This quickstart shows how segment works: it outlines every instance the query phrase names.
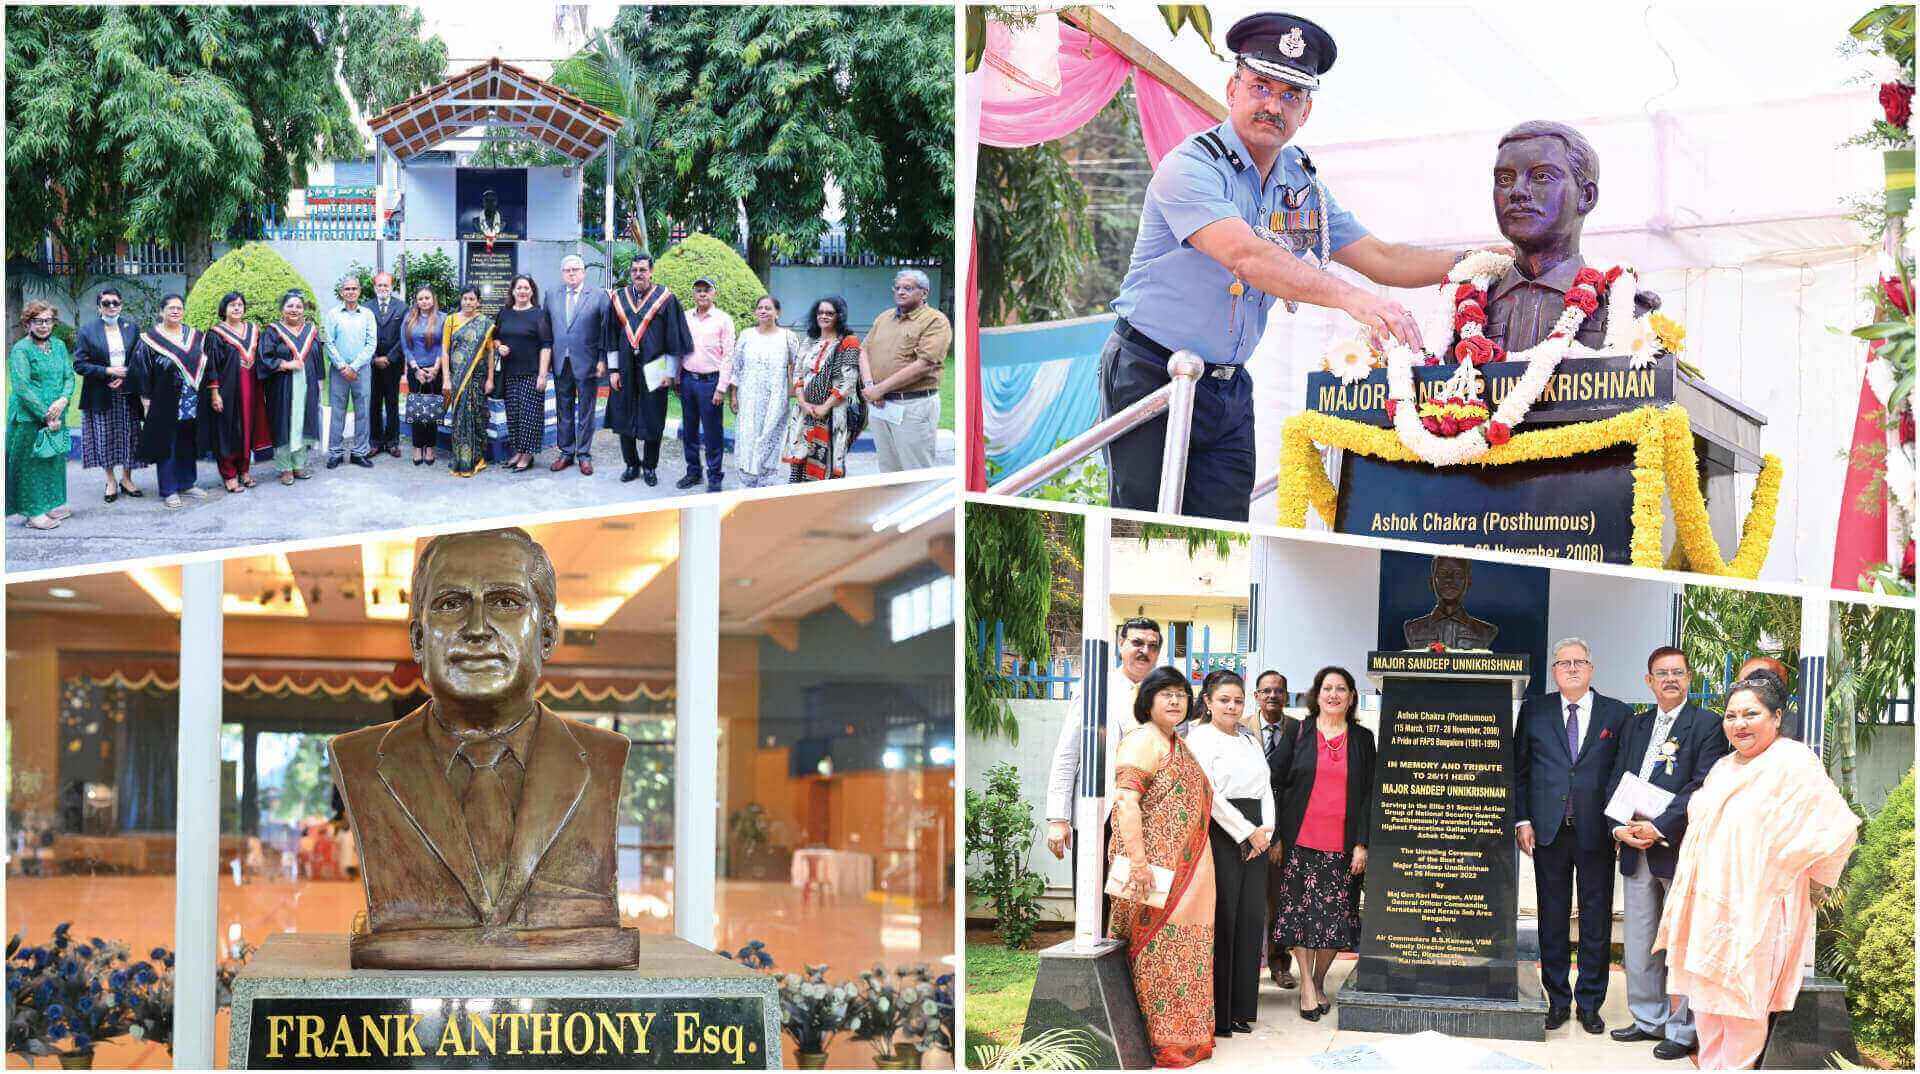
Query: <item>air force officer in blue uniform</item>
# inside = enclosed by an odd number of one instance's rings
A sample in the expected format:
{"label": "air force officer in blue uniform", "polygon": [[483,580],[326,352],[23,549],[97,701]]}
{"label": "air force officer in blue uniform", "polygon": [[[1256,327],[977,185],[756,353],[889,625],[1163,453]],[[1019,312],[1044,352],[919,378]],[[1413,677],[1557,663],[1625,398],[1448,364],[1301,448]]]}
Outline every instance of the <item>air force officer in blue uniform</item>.
{"label": "air force officer in blue uniform", "polygon": [[[1250,378],[1244,369],[1276,301],[1341,309],[1382,337],[1392,336],[1417,349],[1421,343],[1414,319],[1402,306],[1324,271],[1328,260],[1346,266],[1378,284],[1414,288],[1441,283],[1459,255],[1383,242],[1333,199],[1304,150],[1287,145],[1310,116],[1320,77],[1334,64],[1333,38],[1310,20],[1271,12],[1240,19],[1225,37],[1238,62],[1226,89],[1228,121],[1188,138],[1162,160],[1149,185],[1128,273],[1113,307],[1119,317],[1102,354],[1103,413],[1110,416],[1169,382],[1168,359],[1175,350],[1193,350],[1206,364],[1195,402],[1182,514],[1245,521],[1254,479],[1254,421]],[[1166,420],[1163,416],[1115,440],[1108,448],[1112,507],[1156,509]]]}

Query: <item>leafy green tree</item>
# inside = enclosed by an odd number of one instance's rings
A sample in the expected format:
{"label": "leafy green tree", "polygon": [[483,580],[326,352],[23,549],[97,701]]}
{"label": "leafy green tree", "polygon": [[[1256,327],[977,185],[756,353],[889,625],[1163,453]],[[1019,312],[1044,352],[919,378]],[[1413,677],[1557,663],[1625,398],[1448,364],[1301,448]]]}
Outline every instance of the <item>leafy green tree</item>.
{"label": "leafy green tree", "polygon": [[189,253],[191,277],[210,259],[211,243],[267,205],[282,205],[318,160],[363,151],[341,83],[345,78],[364,107],[418,88],[444,47],[406,38],[407,21],[389,29],[382,16],[409,9],[311,6],[8,6],[6,140],[8,255],[31,254],[47,234],[76,261],[110,252],[122,240],[181,244]]}
{"label": "leafy green tree", "polygon": [[1829,665],[1827,707],[1832,762],[1838,769],[1838,782],[1851,801],[1857,797],[1856,760],[1860,750],[1868,748],[1889,699],[1903,695],[1913,687],[1915,663],[1915,621],[1912,609],[1835,601],[1829,619]]}
{"label": "leafy green tree", "polygon": [[975,213],[980,271],[980,315],[983,324],[1006,324],[1066,318],[1075,314],[1074,296],[1085,268],[1094,258],[1093,234],[1087,219],[1087,193],[1056,142],[1025,149],[980,148]]}
{"label": "leafy green tree", "polygon": [[[616,204],[630,206],[639,232],[640,245],[651,247],[645,193],[649,165],[656,163],[654,155],[658,97],[640,58],[623,45],[623,38],[610,32],[597,35],[588,46],[556,67],[552,81],[597,107],[621,118],[622,124],[614,139]],[[587,205],[604,206],[604,169],[589,169]],[[622,219],[614,221],[615,234],[626,234]]]}
{"label": "leafy green tree", "polygon": [[1730,660],[1734,668],[1755,655],[1778,657],[1791,671],[1798,666],[1801,605],[1797,596],[1725,589],[1704,585],[1685,586],[1681,647],[1686,653],[1689,666],[1707,682],[1717,685]]}
{"label": "leafy green tree", "polygon": [[1047,626],[1055,594],[1056,541],[1071,557],[1084,540],[1081,517],[999,505],[972,504],[967,507],[966,614],[966,725],[969,733],[984,738],[1000,736],[1017,743],[1020,731],[1006,700],[1019,694],[1016,686],[1004,679],[978,641],[983,628],[991,642],[996,623],[1003,624],[1006,650],[1022,661],[1044,661],[1052,650]]}
{"label": "leafy green tree", "polygon": [[[764,279],[774,255],[811,251],[827,228],[828,184],[841,191],[856,240],[885,255],[938,254],[951,247],[951,224],[933,225],[952,202],[952,160],[944,146],[951,132],[951,14],[944,9],[906,7],[653,6],[623,8],[606,36],[642,70],[658,104],[646,159],[638,163],[650,196],[645,207],[650,234],[675,220],[729,242],[746,238],[749,265]],[[889,170],[888,153],[925,162],[908,176]],[[892,111],[876,114],[876,100],[895,94]],[[947,41],[947,61],[933,65],[940,41]]]}
{"label": "leafy green tree", "polygon": [[441,79],[446,67],[446,44],[436,35],[423,35],[423,19],[418,9],[401,6],[365,6],[343,5],[339,7],[340,75],[363,114],[370,116],[391,107]]}
{"label": "leafy green tree", "polygon": [[743,330],[753,323],[753,307],[768,289],[732,247],[708,235],[691,235],[658,257],[654,278],[675,293],[689,311],[693,306],[692,285],[697,278],[711,278],[716,285],[714,304],[733,318],[737,330]]}

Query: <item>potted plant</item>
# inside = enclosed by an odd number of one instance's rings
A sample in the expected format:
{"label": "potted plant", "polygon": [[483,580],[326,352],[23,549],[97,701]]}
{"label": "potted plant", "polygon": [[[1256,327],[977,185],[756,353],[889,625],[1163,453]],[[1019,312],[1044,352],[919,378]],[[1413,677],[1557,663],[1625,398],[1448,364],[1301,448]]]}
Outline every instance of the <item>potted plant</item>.
{"label": "potted plant", "polygon": [[901,968],[890,975],[881,965],[861,973],[861,988],[850,1009],[847,1026],[857,1040],[866,1041],[876,1049],[876,1066],[882,1069],[909,1069],[919,1067],[920,1051],[918,1043],[896,1042],[896,1036],[905,1038],[913,1016],[932,995],[934,986],[928,981],[925,967]]}
{"label": "potted plant", "polygon": [[847,1026],[848,1011],[855,994],[851,985],[830,985],[825,978],[826,965],[806,966],[804,974],[785,974],[778,977],[783,1029],[796,1044],[798,1065],[803,1069],[824,1069],[827,1057],[827,1048],[833,1037]]}
{"label": "potted plant", "polygon": [[90,1069],[99,1042],[127,1034],[171,1044],[171,953],[156,947],[150,957],[163,966],[164,973],[147,961],[130,962],[127,944],[94,938],[81,943],[71,936],[69,923],[56,927],[47,945],[25,945],[18,934],[9,939],[7,955],[8,1051],[29,1060],[53,1055],[65,1069]]}
{"label": "potted plant", "polygon": [[918,1003],[910,1007],[906,1013],[907,1019],[898,1053],[911,1058],[910,1067],[923,1065],[926,1053],[941,1050],[952,1055],[955,1010],[953,992],[953,974],[943,974],[928,985]]}

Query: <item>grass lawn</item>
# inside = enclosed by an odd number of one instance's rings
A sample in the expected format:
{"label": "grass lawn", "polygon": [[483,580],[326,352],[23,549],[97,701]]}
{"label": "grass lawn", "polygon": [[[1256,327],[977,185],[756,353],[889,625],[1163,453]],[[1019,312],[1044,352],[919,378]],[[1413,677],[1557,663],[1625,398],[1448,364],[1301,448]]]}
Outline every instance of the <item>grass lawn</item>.
{"label": "grass lawn", "polygon": [[963,1052],[970,1055],[973,1049],[984,1044],[1014,1045],[1019,1042],[1029,1001],[1037,975],[1038,953],[1010,950],[997,944],[967,943],[966,948],[966,1020]]}
{"label": "grass lawn", "polygon": [[939,428],[949,430],[955,429],[955,413],[957,404],[956,389],[956,372],[954,363],[950,360],[943,364],[940,389],[941,409],[941,419]]}

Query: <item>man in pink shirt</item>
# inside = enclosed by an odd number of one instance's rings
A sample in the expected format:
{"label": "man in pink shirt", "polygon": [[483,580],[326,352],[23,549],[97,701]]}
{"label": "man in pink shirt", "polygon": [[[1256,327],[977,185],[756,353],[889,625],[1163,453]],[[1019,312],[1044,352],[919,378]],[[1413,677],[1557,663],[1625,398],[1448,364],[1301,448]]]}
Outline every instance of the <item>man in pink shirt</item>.
{"label": "man in pink shirt", "polygon": [[730,315],[714,305],[715,284],[704,276],[693,283],[694,309],[686,315],[694,344],[693,354],[683,361],[678,386],[681,402],[681,437],[688,472],[676,485],[684,490],[698,486],[703,478],[702,450],[704,445],[704,474],[708,491],[720,491],[723,481],[722,459],[724,451],[723,402],[731,380],[731,356],[735,341],[735,326]]}

